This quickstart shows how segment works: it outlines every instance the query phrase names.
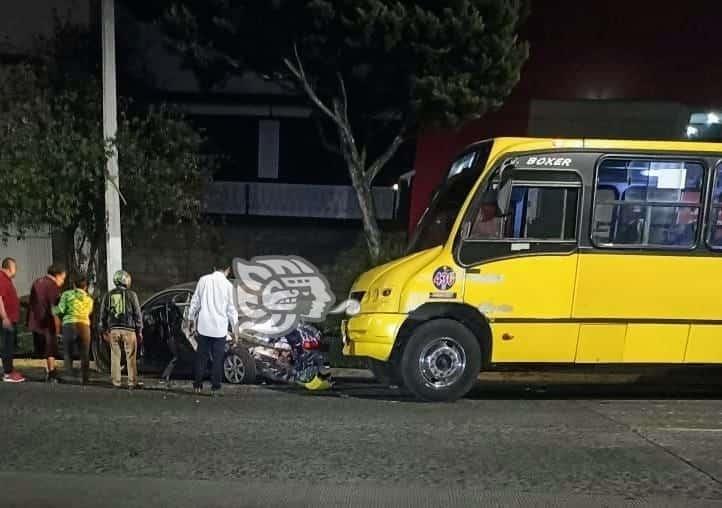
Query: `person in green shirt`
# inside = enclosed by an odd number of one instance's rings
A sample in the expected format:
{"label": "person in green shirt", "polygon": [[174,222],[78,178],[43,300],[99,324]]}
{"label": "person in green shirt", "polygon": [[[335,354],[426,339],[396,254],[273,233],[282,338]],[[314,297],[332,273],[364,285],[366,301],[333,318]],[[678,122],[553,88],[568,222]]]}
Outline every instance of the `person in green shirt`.
{"label": "person in green shirt", "polygon": [[[74,289],[66,291],[61,295],[59,303],[53,310],[54,314],[62,319],[62,334],[64,346],[64,370],[67,375],[75,372],[73,368],[73,351],[75,347],[79,347],[81,360],[82,384],[87,384],[89,380],[89,354],[91,338],[90,325],[90,318],[93,308],[93,300],[88,293],[88,281],[86,276],[81,274],[74,277]],[[72,376],[77,378],[77,374]]]}

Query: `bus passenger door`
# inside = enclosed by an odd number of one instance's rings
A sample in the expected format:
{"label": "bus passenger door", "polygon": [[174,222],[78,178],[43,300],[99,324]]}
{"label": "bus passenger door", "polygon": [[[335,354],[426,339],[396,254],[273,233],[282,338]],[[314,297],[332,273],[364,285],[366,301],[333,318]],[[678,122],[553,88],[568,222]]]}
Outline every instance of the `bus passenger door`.
{"label": "bus passenger door", "polygon": [[478,309],[490,320],[493,338],[491,361],[495,363],[573,363],[576,352],[578,325],[570,321],[577,264],[577,226],[582,183],[575,171],[514,170],[512,175],[493,192],[488,189],[475,201],[464,225],[463,237],[459,250],[459,260],[466,268],[464,301]]}
{"label": "bus passenger door", "polygon": [[722,311],[719,304],[719,295],[722,288],[722,260],[719,256],[722,252],[722,164],[717,164],[714,170],[713,188],[708,217],[708,226],[705,240],[710,250],[714,251],[715,255],[707,257],[699,265],[700,272],[696,274],[693,280],[699,321],[691,325],[689,337],[684,361],[689,364],[722,364]]}

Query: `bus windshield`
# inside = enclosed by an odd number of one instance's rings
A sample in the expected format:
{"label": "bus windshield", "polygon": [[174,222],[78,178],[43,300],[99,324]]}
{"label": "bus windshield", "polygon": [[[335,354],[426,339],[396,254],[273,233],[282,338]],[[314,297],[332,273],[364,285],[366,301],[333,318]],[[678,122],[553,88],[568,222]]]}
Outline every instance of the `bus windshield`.
{"label": "bus windshield", "polygon": [[412,236],[406,254],[411,254],[444,244],[450,233],[456,218],[466,198],[486,165],[491,149],[492,142],[487,142],[471,152],[467,152],[453,163],[443,185],[434,193],[429,206],[423,214]]}

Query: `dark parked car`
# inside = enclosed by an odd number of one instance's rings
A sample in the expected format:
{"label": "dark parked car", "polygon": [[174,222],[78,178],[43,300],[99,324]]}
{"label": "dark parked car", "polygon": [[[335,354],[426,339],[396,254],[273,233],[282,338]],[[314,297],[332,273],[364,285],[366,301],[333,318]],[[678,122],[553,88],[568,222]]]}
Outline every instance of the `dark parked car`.
{"label": "dark parked car", "polygon": [[[172,339],[178,348],[178,361],[173,372],[174,376],[187,376],[192,374],[195,351],[189,339],[190,331],[184,318],[184,314],[188,308],[196,283],[194,282],[169,287],[152,296],[141,305],[143,315],[144,327],[142,347],[138,357],[138,368],[140,373],[161,373],[172,359],[169,343]],[[252,381],[244,370],[244,363],[239,356],[248,352],[233,348],[229,343],[224,363],[224,375],[226,382],[238,384]],[[110,348],[97,334],[93,339],[93,353],[98,369],[104,372],[110,372]]]}

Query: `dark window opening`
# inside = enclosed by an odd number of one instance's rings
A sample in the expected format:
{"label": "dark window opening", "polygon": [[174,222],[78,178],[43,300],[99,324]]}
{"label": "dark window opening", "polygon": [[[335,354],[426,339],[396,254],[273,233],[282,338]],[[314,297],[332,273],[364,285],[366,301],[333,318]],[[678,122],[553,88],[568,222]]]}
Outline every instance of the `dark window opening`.
{"label": "dark window opening", "polygon": [[305,118],[301,119],[287,118],[281,122],[281,134],[279,142],[279,180],[285,183],[322,185],[350,185],[350,179],[343,158],[339,155],[328,150],[322,143],[319,132],[313,120]]}
{"label": "dark window opening", "polygon": [[202,130],[206,141],[203,148],[205,154],[216,157],[216,167],[213,175],[214,181],[253,181],[257,179],[258,167],[258,154],[259,124],[257,118],[247,117],[219,116],[193,116],[192,121],[194,125]]}

